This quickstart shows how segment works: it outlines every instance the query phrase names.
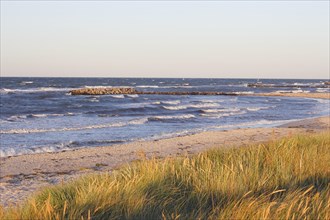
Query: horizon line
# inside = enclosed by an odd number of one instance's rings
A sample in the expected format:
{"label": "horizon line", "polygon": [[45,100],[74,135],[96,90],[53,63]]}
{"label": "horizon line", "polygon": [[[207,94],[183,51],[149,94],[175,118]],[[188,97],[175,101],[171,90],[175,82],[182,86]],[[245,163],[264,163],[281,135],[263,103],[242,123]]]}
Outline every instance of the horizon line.
{"label": "horizon line", "polygon": [[0,78],[132,78],[141,79],[146,78],[165,79],[284,79],[291,80],[289,79],[309,80],[330,80],[330,76],[329,78],[275,78],[255,77],[151,77],[135,76],[137,77],[131,76],[122,77],[118,76],[110,76],[112,77],[106,76],[1,76],[0,74]]}

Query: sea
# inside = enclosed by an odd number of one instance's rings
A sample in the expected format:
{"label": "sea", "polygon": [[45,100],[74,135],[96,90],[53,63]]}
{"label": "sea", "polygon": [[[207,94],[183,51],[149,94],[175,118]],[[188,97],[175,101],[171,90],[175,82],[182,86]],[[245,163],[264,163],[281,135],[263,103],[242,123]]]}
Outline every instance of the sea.
{"label": "sea", "polygon": [[[0,157],[16,156],[16,155],[63,151],[100,146],[108,146],[140,140],[155,140],[185,135],[212,130],[224,130],[240,128],[270,127],[301,119],[329,115],[329,100],[309,98],[281,97],[225,96],[167,95],[88,95],[74,96],[70,94],[70,90],[79,88],[110,87],[131,87],[141,91],[206,91],[233,92],[239,94],[248,94],[270,92],[290,92],[297,93],[320,92],[330,92],[329,88],[322,87],[324,80],[272,79],[217,79],[167,78],[41,78],[1,77],[0,96],[0,135],[1,140]],[[263,83],[271,86],[265,87],[248,87],[252,83]]]}

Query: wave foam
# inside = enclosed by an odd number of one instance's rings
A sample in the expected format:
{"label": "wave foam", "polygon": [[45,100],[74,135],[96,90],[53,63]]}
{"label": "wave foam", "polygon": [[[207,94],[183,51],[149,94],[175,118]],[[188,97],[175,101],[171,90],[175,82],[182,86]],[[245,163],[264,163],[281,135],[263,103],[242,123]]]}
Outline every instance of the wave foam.
{"label": "wave foam", "polygon": [[23,81],[19,84],[22,85],[33,84],[35,82],[31,81]]}
{"label": "wave foam", "polygon": [[149,120],[169,120],[178,119],[178,120],[182,119],[186,119],[195,118],[195,116],[191,114],[186,114],[184,115],[165,116],[155,116],[149,117]]}
{"label": "wave foam", "polygon": [[228,108],[226,109],[202,109],[201,112],[206,113],[214,113],[229,112],[238,112],[241,110],[238,108]]}
{"label": "wave foam", "polygon": [[299,89],[295,90],[279,90],[272,92],[275,93],[309,93],[310,91]]}
{"label": "wave foam", "polygon": [[275,121],[265,120],[256,120],[258,121],[254,121],[242,123],[228,125],[214,126],[208,128],[213,129],[229,129],[242,128],[246,128],[250,127],[250,128],[266,126],[264,127],[275,126],[276,126],[290,122],[295,121],[297,120],[279,120]]}
{"label": "wave foam", "polygon": [[96,97],[89,99],[90,102],[99,102],[100,100]]}
{"label": "wave foam", "polygon": [[248,94],[254,94],[254,92],[252,91],[244,91],[240,92],[234,92],[234,94],[240,95],[243,94],[241,95]]}
{"label": "wave foam", "polygon": [[318,101],[317,102],[324,104],[330,104],[330,100],[326,99],[314,99]]}
{"label": "wave foam", "polygon": [[246,113],[246,111],[240,111],[238,112],[221,113],[204,113],[200,114],[200,116],[205,117],[214,118],[218,118],[231,116],[236,115],[241,115]]}
{"label": "wave foam", "polygon": [[135,87],[142,88],[159,88],[159,86],[155,85],[139,85]]}
{"label": "wave foam", "polygon": [[18,121],[29,118],[37,118],[54,117],[71,116],[75,115],[74,113],[68,112],[64,114],[35,114],[19,115],[15,115],[11,116],[5,120],[8,121],[13,122]]}
{"label": "wave foam", "polygon": [[125,96],[132,98],[136,98],[140,96],[137,94],[132,94],[131,95],[127,95]]}
{"label": "wave foam", "polygon": [[202,103],[219,103],[224,102],[224,100],[201,100]]}
{"label": "wave foam", "polygon": [[271,108],[272,107],[247,107],[249,108],[245,108],[249,111],[256,111],[263,110]]}
{"label": "wave foam", "polygon": [[[28,115],[28,117],[35,117],[39,118],[48,117],[55,117],[64,116],[67,114],[30,114],[32,115]],[[72,113],[67,113],[68,115],[72,115]]]}
{"label": "wave foam", "polygon": [[165,109],[170,110],[180,110],[187,109],[187,107],[185,106],[161,106]]}
{"label": "wave foam", "polygon": [[165,104],[174,105],[179,104],[182,102],[179,100],[176,100],[172,101],[161,101],[161,104]]}
{"label": "wave foam", "polygon": [[18,129],[4,130],[0,130],[0,134],[20,134],[37,133],[56,132],[74,131],[85,130],[94,129],[98,129],[114,127],[122,127],[130,125],[134,125],[143,124],[147,122],[149,118],[139,118],[141,119],[136,119],[126,122],[109,123],[107,124],[90,125],[81,127],[68,127],[60,128],[40,129]]}
{"label": "wave foam", "polygon": [[191,108],[212,108],[221,106],[217,103],[212,103],[206,102],[208,103],[192,104],[183,105],[173,106],[161,106],[164,108],[170,110],[181,110]]}
{"label": "wave foam", "polygon": [[317,91],[315,92],[323,93],[330,92],[330,89],[328,88],[321,88],[323,89],[319,88],[315,90]]}
{"label": "wave foam", "polygon": [[125,98],[125,96],[121,94],[122,95],[111,95],[111,97],[119,99],[121,99]]}
{"label": "wave foam", "polygon": [[27,117],[27,115],[13,115],[15,116],[11,116],[5,120],[13,122],[18,121],[24,119],[28,118]]}
{"label": "wave foam", "polygon": [[0,94],[17,93],[31,93],[48,92],[67,92],[76,88],[66,88],[48,87],[37,87],[39,88],[22,89],[12,89],[4,88],[0,89]]}

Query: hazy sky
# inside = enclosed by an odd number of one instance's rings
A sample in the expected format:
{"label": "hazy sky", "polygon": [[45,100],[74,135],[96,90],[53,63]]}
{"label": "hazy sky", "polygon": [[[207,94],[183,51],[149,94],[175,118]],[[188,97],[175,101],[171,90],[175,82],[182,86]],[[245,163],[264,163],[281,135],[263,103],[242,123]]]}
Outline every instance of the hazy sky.
{"label": "hazy sky", "polygon": [[5,1],[1,0],[1,76],[90,76],[119,77],[215,77],[234,78],[238,77],[269,78],[329,78],[329,1],[193,1],[159,1],[155,2],[147,1],[44,1]]}

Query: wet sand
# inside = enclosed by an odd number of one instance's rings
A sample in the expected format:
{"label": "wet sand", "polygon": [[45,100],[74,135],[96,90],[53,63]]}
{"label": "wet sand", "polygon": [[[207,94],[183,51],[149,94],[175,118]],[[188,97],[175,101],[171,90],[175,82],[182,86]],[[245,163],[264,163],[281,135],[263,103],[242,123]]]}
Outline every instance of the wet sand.
{"label": "wet sand", "polygon": [[330,129],[330,116],[294,122],[274,128],[254,128],[204,132],[196,134],[154,141],[140,141],[119,145],[115,145],[107,147],[97,147],[81,149],[71,151],[52,153],[43,153],[31,155],[24,155],[12,157],[1,158],[0,165],[0,197],[1,201],[0,205],[6,206],[19,203],[23,201],[34,192],[46,186],[68,181],[87,173],[108,172],[130,162],[146,157],[163,157],[194,154],[212,148],[242,146],[256,143],[260,143],[299,133],[313,133]]}

